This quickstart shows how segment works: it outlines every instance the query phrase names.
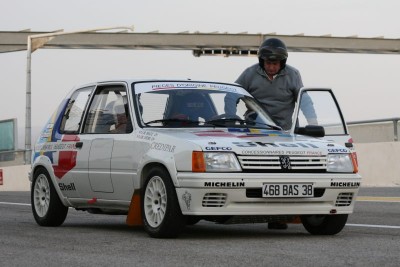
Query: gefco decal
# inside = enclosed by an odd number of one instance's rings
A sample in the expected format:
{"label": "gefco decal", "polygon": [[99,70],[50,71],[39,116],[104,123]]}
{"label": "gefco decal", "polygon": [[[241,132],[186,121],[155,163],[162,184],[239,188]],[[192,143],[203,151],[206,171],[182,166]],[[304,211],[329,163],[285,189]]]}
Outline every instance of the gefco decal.
{"label": "gefco decal", "polygon": [[204,186],[207,187],[245,187],[245,182],[233,182],[229,181],[231,182],[204,182]]}
{"label": "gefco decal", "polygon": [[210,151],[230,151],[233,149],[230,147],[226,147],[212,146],[208,146],[210,147],[205,147],[205,150]]}
{"label": "gefco decal", "polygon": [[333,187],[337,187],[341,188],[346,187],[351,187],[356,188],[360,187],[360,182],[341,182],[331,181],[331,185],[329,186]]}
{"label": "gefco decal", "polygon": [[349,153],[351,152],[347,149],[343,148],[328,148],[328,153]]}
{"label": "gefco decal", "polygon": [[48,143],[40,144],[36,145],[35,148],[36,151],[67,151],[76,150],[76,143],[74,142],[46,142]]}

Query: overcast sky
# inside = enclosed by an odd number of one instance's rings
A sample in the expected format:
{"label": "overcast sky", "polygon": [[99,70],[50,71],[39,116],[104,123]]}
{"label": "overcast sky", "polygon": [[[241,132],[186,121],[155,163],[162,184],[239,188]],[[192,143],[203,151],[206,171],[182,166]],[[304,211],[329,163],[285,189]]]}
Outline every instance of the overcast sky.
{"label": "overcast sky", "polygon": [[[16,31],[28,29],[35,31],[52,31],[60,29],[71,31],[94,28],[134,25],[136,33],[154,31],[174,33],[183,31],[198,32],[263,33],[319,35],[373,37],[400,38],[400,1],[396,0],[289,0],[263,1],[213,0],[192,1],[188,0],[136,0],[116,1],[94,0],[71,0],[67,1],[49,0],[34,1],[30,0],[1,0],[0,19],[0,31]],[[76,85],[97,80],[116,78],[187,78],[233,82],[246,67],[257,62],[257,57],[193,57],[191,51],[67,50],[49,50],[41,49],[32,54],[32,115],[33,137],[37,136],[37,128],[41,128],[66,94]],[[308,53],[289,53],[288,63],[300,70],[305,86],[333,87],[347,121],[400,117],[400,86],[398,80],[400,65],[400,55],[336,54]],[[0,53],[0,119],[17,118],[22,137],[25,123],[26,52]]]}

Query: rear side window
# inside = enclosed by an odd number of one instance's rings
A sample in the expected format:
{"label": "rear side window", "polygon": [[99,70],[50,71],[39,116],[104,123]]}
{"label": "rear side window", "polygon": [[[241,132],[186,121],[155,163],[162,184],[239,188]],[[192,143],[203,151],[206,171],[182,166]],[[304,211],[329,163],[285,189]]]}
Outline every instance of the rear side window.
{"label": "rear side window", "polygon": [[84,111],[89,98],[92,91],[94,87],[84,87],[86,88],[79,89],[73,93],[69,101],[63,117],[60,129],[60,133],[69,133],[74,134],[78,133]]}
{"label": "rear side window", "polygon": [[126,87],[123,85],[113,85],[111,86],[102,86],[98,87],[89,108],[83,131],[84,133],[107,134],[123,134],[132,132],[132,125],[129,113],[129,107],[126,92]]}

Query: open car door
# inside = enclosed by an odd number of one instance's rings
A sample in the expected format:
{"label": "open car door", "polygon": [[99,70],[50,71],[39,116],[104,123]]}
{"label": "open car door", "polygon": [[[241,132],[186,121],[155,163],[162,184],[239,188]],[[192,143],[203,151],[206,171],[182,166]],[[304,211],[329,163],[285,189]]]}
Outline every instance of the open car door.
{"label": "open car door", "polygon": [[316,132],[321,132],[317,130],[322,130],[319,126],[323,126],[324,134],[314,135],[319,138],[334,142],[345,146],[354,151],[352,139],[348,131],[347,126],[340,108],[332,90],[325,88],[302,88],[299,93],[297,102],[293,116],[293,122],[291,130],[291,133],[298,134],[306,134]]}

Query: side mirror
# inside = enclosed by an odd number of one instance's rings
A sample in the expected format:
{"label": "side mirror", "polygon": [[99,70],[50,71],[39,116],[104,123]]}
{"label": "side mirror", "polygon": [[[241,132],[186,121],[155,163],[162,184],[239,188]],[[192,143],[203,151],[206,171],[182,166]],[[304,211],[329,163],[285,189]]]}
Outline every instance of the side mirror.
{"label": "side mirror", "polygon": [[308,125],[304,127],[296,127],[294,133],[304,135],[315,137],[324,137],[325,135],[324,127],[316,125]]}

